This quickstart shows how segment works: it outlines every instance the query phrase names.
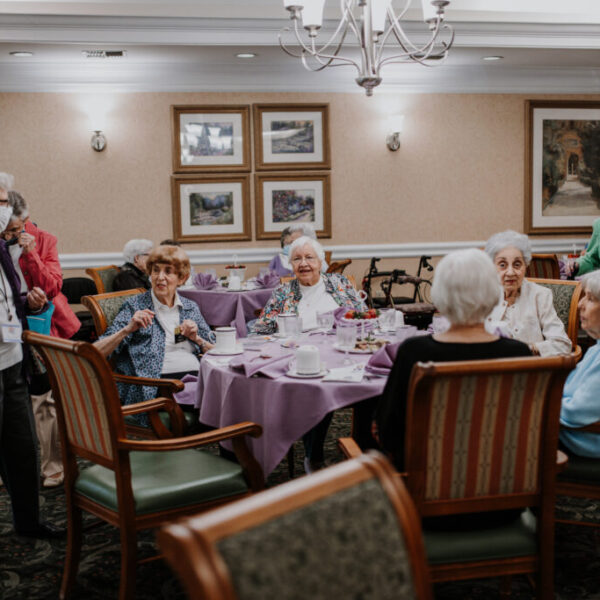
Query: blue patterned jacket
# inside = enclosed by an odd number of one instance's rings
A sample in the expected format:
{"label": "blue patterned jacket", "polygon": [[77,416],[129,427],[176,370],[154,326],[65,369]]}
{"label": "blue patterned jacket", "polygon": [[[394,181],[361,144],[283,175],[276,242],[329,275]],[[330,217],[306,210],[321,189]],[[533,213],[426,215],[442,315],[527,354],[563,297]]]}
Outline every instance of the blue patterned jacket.
{"label": "blue patterned jacket", "polygon": [[[156,317],[149,327],[139,329],[125,338],[110,356],[114,360],[117,372],[126,375],[134,375],[145,377],[159,378],[161,374],[165,350],[165,333]],[[124,302],[123,306],[111,325],[101,337],[105,337],[115,333],[127,325],[136,311],[147,309],[153,310],[153,304],[150,290],[142,294],[132,297]],[[179,297],[183,305],[180,311],[180,322],[186,319],[190,319],[197,323],[199,336],[214,343],[214,336],[202,315],[196,303],[184,297]],[[117,383],[117,385],[122,404],[127,405],[156,397],[157,387],[137,386]],[[147,415],[140,415],[139,423],[144,425],[148,424]],[[194,345],[196,355],[200,356],[200,349]]]}

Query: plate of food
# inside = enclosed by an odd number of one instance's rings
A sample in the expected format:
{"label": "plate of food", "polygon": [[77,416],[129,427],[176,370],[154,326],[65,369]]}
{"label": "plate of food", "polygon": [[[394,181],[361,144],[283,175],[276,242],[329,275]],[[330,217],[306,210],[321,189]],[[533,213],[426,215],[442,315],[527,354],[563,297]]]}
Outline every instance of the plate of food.
{"label": "plate of food", "polygon": [[[348,350],[349,353],[362,354],[372,354],[390,342],[388,340],[380,338],[371,338],[369,339],[361,340],[357,341],[352,349]],[[332,345],[337,351],[346,352],[345,348],[340,346],[337,342]]]}

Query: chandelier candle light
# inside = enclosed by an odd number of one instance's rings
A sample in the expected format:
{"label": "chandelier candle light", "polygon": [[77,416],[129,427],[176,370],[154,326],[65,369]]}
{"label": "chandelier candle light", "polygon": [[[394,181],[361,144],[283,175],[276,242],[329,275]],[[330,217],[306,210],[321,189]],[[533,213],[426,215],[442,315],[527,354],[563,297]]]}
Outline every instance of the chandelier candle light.
{"label": "chandelier candle light", "polygon": [[[325,0],[283,0],[284,6],[290,13],[295,37],[292,44],[285,44],[281,34],[292,31],[288,26],[279,33],[279,44],[287,54],[301,59],[305,68],[312,71],[320,71],[330,66],[353,65],[358,70],[357,84],[365,88],[367,96],[371,96],[374,88],[381,83],[380,69],[384,64],[416,62],[426,66],[432,66],[428,61],[445,59],[454,41],[454,32],[451,26],[444,23],[444,10],[450,0],[421,0],[424,20],[429,27],[429,40],[420,45],[411,42],[399,22],[409,9],[412,0],[406,0],[404,8],[396,17],[393,7],[393,0],[340,0],[341,19],[334,33],[324,44],[318,46],[316,38],[322,25]],[[338,55],[350,30],[356,38],[360,52],[360,62]],[[388,41],[394,44],[395,53],[384,54]],[[445,42],[439,39],[442,32],[448,36]],[[298,26],[302,18],[302,27]],[[294,51],[299,44],[299,51]]]}

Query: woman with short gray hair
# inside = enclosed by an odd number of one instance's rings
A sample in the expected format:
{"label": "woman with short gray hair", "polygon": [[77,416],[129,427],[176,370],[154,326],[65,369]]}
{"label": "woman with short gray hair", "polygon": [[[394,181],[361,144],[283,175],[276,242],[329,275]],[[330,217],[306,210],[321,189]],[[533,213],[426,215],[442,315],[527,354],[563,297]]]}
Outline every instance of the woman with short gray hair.
{"label": "woman with short gray hair", "polygon": [[[570,428],[580,428],[600,420],[600,404],[597,399],[600,388],[600,271],[594,271],[583,276],[581,282],[583,292],[578,305],[582,328],[591,337],[596,340],[596,344],[588,349],[584,357],[568,377],[564,385],[560,420],[561,424]],[[561,428],[560,441],[569,451],[581,456],[600,458],[600,434],[589,432],[581,432]]]}
{"label": "woman with short gray hair", "polygon": [[126,243],[123,250],[123,254],[126,262],[116,276],[113,282],[113,290],[118,291],[139,288],[150,289],[151,286],[149,278],[146,272],[146,264],[148,256],[153,247],[153,243],[149,240],[145,239],[132,239]]}
{"label": "woman with short gray hair", "polygon": [[572,344],[554,307],[552,293],[549,289],[525,279],[526,268],[531,259],[531,247],[526,235],[510,230],[493,235],[487,242],[485,250],[493,261],[503,288],[503,293],[488,318],[488,324],[493,327],[496,322],[512,337],[528,344],[534,355],[546,356],[570,353]]}
{"label": "woman with short gray hair", "polygon": [[[301,236],[305,236],[315,240],[318,240],[314,228],[308,223],[297,223],[288,226],[282,231],[280,236],[281,252],[274,256],[268,265],[270,270],[274,272],[281,277],[289,276],[293,276],[293,271],[289,262],[289,254],[292,243]],[[322,266],[322,271],[326,272],[328,265],[323,259]]]}

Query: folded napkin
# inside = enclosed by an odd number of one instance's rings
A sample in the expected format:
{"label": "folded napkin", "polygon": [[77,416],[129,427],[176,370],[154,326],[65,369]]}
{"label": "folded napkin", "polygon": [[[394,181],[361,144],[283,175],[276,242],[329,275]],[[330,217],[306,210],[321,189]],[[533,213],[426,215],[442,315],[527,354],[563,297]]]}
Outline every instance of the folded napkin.
{"label": "folded napkin", "polygon": [[218,282],[216,278],[213,274],[209,273],[197,273],[193,278],[193,283],[196,288],[202,290],[209,290],[213,289],[218,286]]}
{"label": "folded napkin", "polygon": [[289,363],[294,352],[286,351],[275,345],[269,345],[264,348],[260,355],[257,356],[256,352],[246,352],[231,360],[229,364],[231,368],[241,371],[246,377],[250,377],[258,373],[270,378],[275,379],[284,375],[289,369]]}
{"label": "folded napkin", "polygon": [[323,379],[323,381],[342,382],[347,382],[358,383],[362,381],[364,373],[364,365],[360,364],[351,365],[337,368],[331,368],[328,373]]}
{"label": "folded napkin", "polygon": [[280,284],[280,277],[274,271],[270,271],[263,274],[259,274],[255,279],[257,286],[263,288],[273,288]]}
{"label": "folded napkin", "polygon": [[198,377],[194,375],[189,374],[184,376],[181,380],[185,385],[185,389],[180,392],[174,394],[174,397],[177,403],[187,405],[195,405],[196,399],[196,393],[197,389]]}
{"label": "folded napkin", "polygon": [[381,375],[389,375],[390,372],[394,363],[398,348],[403,340],[392,344],[387,344],[374,353],[369,359],[365,368],[369,372]]}

